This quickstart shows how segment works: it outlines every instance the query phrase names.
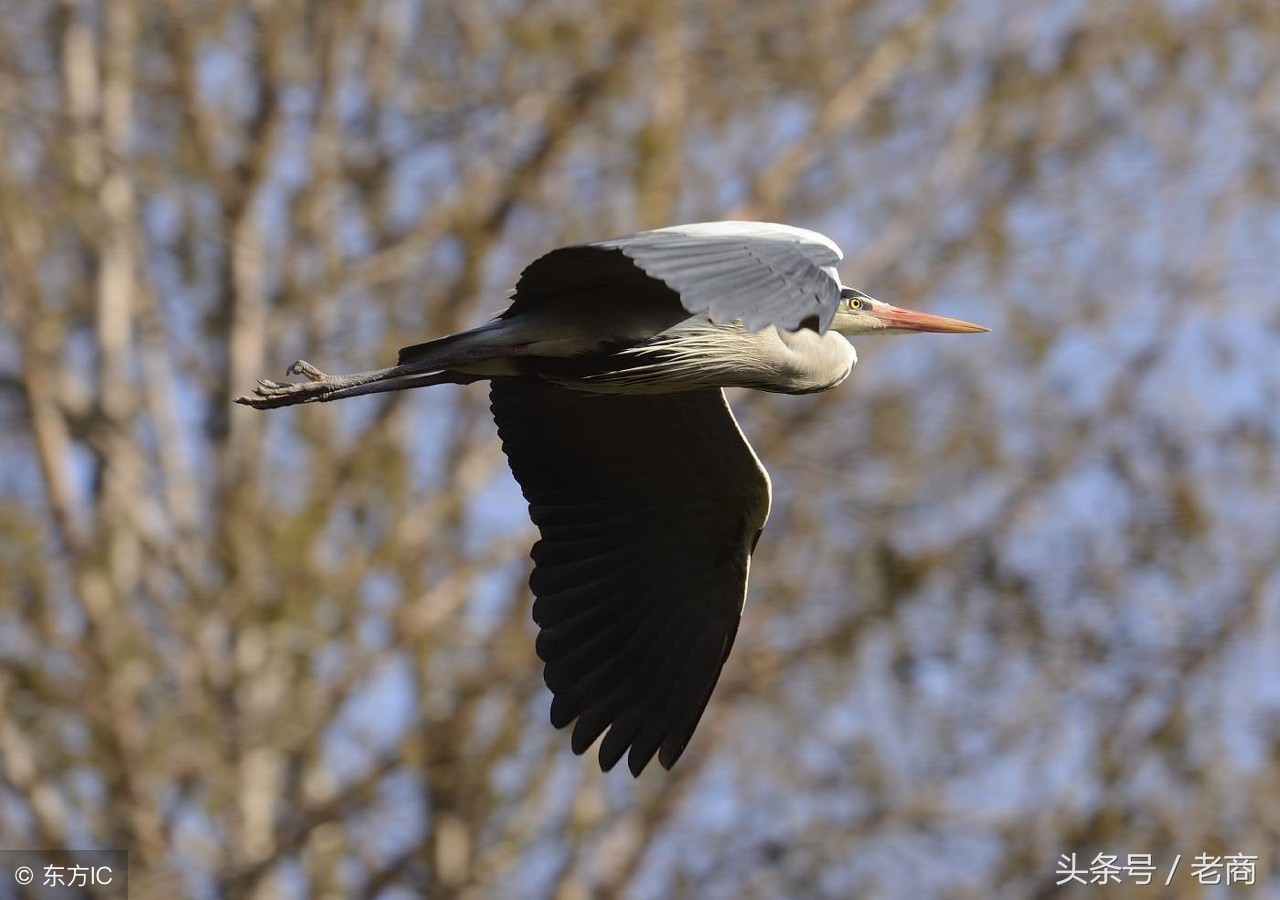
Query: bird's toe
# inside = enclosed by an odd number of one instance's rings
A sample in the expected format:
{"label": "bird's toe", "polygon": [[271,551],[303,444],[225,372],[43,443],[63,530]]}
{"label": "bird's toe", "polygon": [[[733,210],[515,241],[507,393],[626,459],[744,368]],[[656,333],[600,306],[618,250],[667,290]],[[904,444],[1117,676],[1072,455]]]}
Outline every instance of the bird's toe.
{"label": "bird's toe", "polygon": [[329,378],[326,374],[305,360],[300,359],[293,362],[286,371],[286,375],[298,375],[306,378],[310,381],[319,381]]}

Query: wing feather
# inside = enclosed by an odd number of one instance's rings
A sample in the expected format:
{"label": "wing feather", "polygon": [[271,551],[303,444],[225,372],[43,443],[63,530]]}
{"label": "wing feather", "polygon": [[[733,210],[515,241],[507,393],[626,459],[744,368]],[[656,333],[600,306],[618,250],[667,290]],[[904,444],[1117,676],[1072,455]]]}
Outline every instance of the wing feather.
{"label": "wing feather", "polygon": [[791,226],[748,222],[721,222],[671,227],[594,243],[590,246],[618,249],[652,277],[660,280],[679,294],[683,306],[691,313],[707,313],[713,322],[722,323],[740,319],[751,332],[771,324],[786,330],[795,330],[816,319],[819,331],[825,331],[839,306],[840,283],[835,267],[843,256],[836,245],[820,234]]}
{"label": "wing feather", "polygon": [[[574,304],[576,320],[599,313],[601,305],[612,319],[600,319],[600,326],[621,341],[645,330],[639,322],[667,327],[671,308],[689,314],[707,314],[715,324],[740,320],[752,332],[772,324],[788,332],[817,324],[817,330],[826,331],[839,305],[840,282],[836,267],[843,256],[837,246],[822,234],[788,225],[752,222],[717,222],[675,226],[552,251],[530,264],[521,274],[507,318],[536,305]],[[618,306],[633,307],[624,313]]]}
{"label": "wing feather", "polygon": [[629,752],[628,767],[637,775],[656,754],[663,767],[674,764],[696,728],[736,634],[744,600],[749,557],[768,511],[769,481],[718,390],[680,394],[598,397],[532,379],[498,378],[491,383],[492,406],[503,446],[542,537],[533,550],[534,621],[541,627],[536,649],[545,663],[544,678],[554,695],[550,717],[557,728],[575,722],[571,747],[580,754],[607,732],[599,751],[600,764],[607,770]]}

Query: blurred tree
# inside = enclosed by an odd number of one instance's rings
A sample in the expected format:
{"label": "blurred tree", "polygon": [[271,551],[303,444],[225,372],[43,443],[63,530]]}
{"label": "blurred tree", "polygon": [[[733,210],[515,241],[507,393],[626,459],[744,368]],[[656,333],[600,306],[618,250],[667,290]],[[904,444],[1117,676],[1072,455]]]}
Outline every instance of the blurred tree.
{"label": "blurred tree", "polygon": [[[1280,743],[1280,463],[1280,305],[1280,8],[1271,0],[815,2],[585,2],[14,0],[0,24],[0,847],[33,846],[63,859],[88,846],[129,850],[135,896],[1030,896],[1057,892],[1059,855],[1152,853],[1161,880],[1178,852],[1185,860],[1169,891],[1199,897],[1193,855],[1257,854],[1257,882],[1276,885]],[[554,245],[663,224],[735,215],[817,226],[851,250],[844,279],[896,303],[936,308],[995,326],[988,342],[867,341],[851,384],[818,398],[749,397],[744,419],[779,491],[737,646],[699,733],[675,772],[603,777],[547,725],[524,583],[530,530],[492,434],[482,388],[432,390],[267,415],[231,406],[231,396],[300,355],[335,370],[376,365],[401,345],[478,321],[499,308],[522,263]]]}

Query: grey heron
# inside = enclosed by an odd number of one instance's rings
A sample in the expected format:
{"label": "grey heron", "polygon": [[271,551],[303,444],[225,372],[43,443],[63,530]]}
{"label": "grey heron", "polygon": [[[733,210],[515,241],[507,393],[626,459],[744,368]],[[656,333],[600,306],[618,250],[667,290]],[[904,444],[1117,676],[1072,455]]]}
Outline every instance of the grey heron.
{"label": "grey heron", "polygon": [[843,254],[830,239],[813,231],[772,223],[715,222],[671,227],[550,251],[523,270],[507,310],[479,327],[402,349],[392,367],[344,376],[329,376],[302,360],[288,368],[302,383],[260,382],[254,393],[235,402],[263,409],[439,384],[489,380],[491,404],[502,446],[541,535],[531,552],[536,646],[553,699],[549,716],[558,729],[574,722],[571,749],[581,755],[601,736],[599,763],[606,772],[627,753],[630,771],[637,776],[654,756],[668,770],[681,755],[698,724],[735,639],[745,600],[749,564],[770,508],[770,479],[733,418],[722,388],[733,387],[794,394],[824,391],[846,380],[857,358],[848,336],[896,332],[974,333],[988,329],[960,320],[899,309],[842,284],[836,267]]}

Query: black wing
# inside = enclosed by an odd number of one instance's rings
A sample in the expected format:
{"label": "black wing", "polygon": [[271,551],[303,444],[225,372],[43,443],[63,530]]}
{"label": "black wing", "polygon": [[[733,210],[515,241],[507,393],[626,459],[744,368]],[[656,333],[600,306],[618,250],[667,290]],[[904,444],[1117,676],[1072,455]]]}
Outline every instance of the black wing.
{"label": "black wing", "polygon": [[608,728],[598,753],[606,772],[630,749],[629,768],[637,776],[655,754],[666,769],[677,761],[697,725],[733,643],[744,602],[750,555],[769,510],[769,479],[735,423],[721,390],[642,397],[589,395],[532,379],[496,378],[491,385],[491,402],[503,447],[542,536],[531,553],[535,566],[529,583],[536,598],[532,615],[540,628],[536,650],[545,663],[544,678],[554,694],[550,721],[559,729],[576,719],[571,748],[580,755]]}

